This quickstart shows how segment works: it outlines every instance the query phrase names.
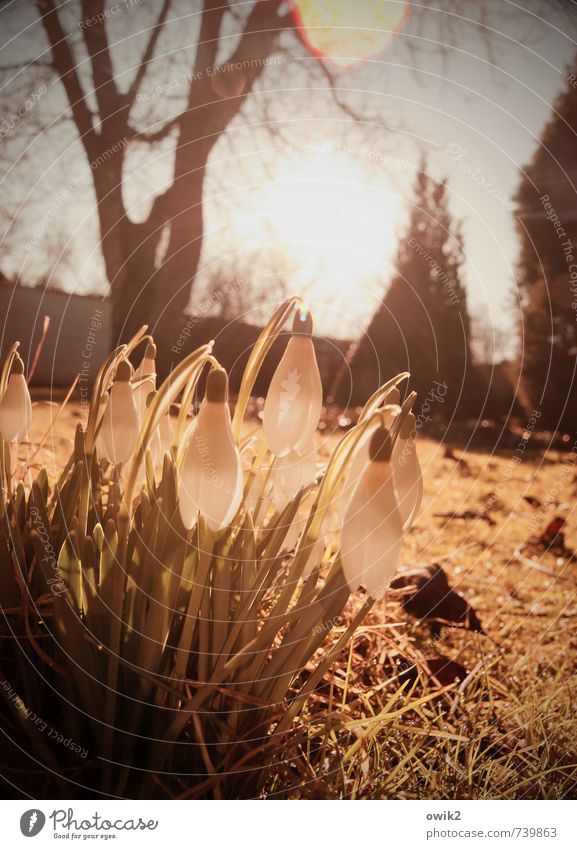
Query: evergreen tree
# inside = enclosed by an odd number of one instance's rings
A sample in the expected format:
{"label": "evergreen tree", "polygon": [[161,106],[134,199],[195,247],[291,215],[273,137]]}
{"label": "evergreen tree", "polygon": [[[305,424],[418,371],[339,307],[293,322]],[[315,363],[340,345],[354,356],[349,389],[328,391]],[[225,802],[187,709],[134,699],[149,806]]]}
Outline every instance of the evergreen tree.
{"label": "evergreen tree", "polygon": [[471,362],[469,333],[470,329],[466,294],[461,278],[463,258],[463,244],[460,226],[453,221],[448,205],[446,181],[438,182],[428,175],[424,161],[415,181],[414,194],[406,235],[399,243],[395,275],[381,305],[376,312],[360,345],[352,366],[354,400],[359,403],[366,399],[376,387],[392,374],[404,370],[411,372],[411,385],[419,394],[421,404],[438,384],[444,387],[444,403],[438,403],[435,412],[445,418],[459,408],[460,414],[467,413],[461,399],[472,402],[470,388],[465,385],[471,374],[476,372]]}
{"label": "evergreen tree", "polygon": [[524,393],[530,406],[541,411],[540,424],[552,429],[570,430],[575,428],[577,421],[577,383],[575,374],[577,349],[577,230],[576,201],[577,153],[576,148],[577,126],[577,89],[570,83],[554,104],[552,114],[542,133],[539,146],[528,166],[523,170],[517,194],[517,227],[521,242],[517,274],[517,285],[521,303],[520,354]]}

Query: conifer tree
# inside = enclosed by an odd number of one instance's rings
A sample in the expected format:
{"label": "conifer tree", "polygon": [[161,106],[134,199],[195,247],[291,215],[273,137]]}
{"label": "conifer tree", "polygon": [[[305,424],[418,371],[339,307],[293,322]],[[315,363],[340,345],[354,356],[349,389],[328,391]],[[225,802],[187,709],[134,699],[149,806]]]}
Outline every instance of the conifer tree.
{"label": "conifer tree", "polygon": [[577,420],[577,381],[576,377],[577,337],[577,150],[577,90],[569,77],[567,87],[555,102],[551,116],[543,129],[539,145],[530,163],[522,171],[517,196],[517,227],[521,242],[516,281],[521,304],[520,349],[519,353],[524,392],[529,405],[541,412],[540,424],[551,429],[574,430]]}
{"label": "conifer tree", "polygon": [[[357,403],[369,396],[386,374],[406,370],[411,372],[411,384],[423,399],[439,385],[443,388],[443,402],[435,411],[444,418],[453,413],[457,407],[463,411],[463,401],[472,402],[471,386],[467,387],[467,381],[476,372],[471,362],[470,343],[470,326],[465,289],[461,277],[463,258],[463,242],[460,224],[454,221],[449,210],[446,181],[437,181],[427,174],[426,164],[423,160],[415,181],[414,192],[406,235],[400,240],[393,280],[365,335],[361,341],[353,365],[354,396]],[[479,387],[476,380],[474,395],[478,398]]]}

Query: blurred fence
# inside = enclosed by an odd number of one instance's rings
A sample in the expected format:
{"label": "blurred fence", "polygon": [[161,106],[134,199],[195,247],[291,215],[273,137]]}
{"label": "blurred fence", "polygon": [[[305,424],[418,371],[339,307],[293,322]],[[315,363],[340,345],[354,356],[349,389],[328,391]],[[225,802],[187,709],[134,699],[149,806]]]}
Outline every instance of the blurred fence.
{"label": "blurred fence", "polygon": [[[78,374],[91,386],[101,361],[110,352],[112,344],[111,306],[109,300],[91,296],[82,296],[55,291],[0,284],[0,353],[3,358],[12,344],[19,340],[21,353],[28,370],[42,336],[45,316],[49,317],[50,321],[32,381],[33,386],[69,387]],[[203,343],[215,339],[215,354],[230,373],[231,389],[237,390],[244,367],[261,328],[237,320],[231,321],[216,317],[195,317],[182,315],[180,326],[175,327],[171,339],[156,339],[158,347],[157,363],[159,374],[162,378],[189,353]],[[329,393],[336,377],[342,377],[341,386],[345,393],[350,380],[344,359],[349,345],[347,341],[318,338],[315,343],[325,394]],[[287,341],[280,337],[272,347],[254,389],[255,393],[264,394]]]}
{"label": "blurred fence", "polygon": [[[10,346],[18,339],[22,356],[29,370],[42,335],[45,317],[50,319],[32,382],[35,387],[69,387],[78,374],[84,386],[91,386],[101,361],[110,352],[112,344],[111,306],[109,300],[93,296],[81,296],[48,290],[0,285],[0,353],[3,358]],[[157,365],[160,380],[189,353],[202,344],[214,339],[214,353],[229,373],[232,392],[237,391],[244,368],[261,328],[238,320],[183,315],[168,339],[156,338],[158,350]],[[356,346],[347,341],[319,337],[314,340],[326,401],[336,400],[341,407],[363,403],[380,382],[389,376],[385,365],[361,366],[351,358]],[[481,381],[479,399],[472,399],[468,390],[469,405],[464,404],[455,418],[460,420],[488,418],[497,421],[522,414],[509,364],[478,368]],[[253,394],[264,396],[289,336],[288,332],[275,341],[254,386]],[[436,405],[432,419],[447,420],[453,417],[451,404]]]}
{"label": "blurred fence", "polygon": [[7,285],[0,285],[0,352],[3,359],[13,342],[19,341],[21,355],[29,369],[32,363],[36,349],[42,337],[45,316],[50,320],[33,378],[32,385],[64,387],[70,386],[77,374],[86,373],[87,382],[91,384],[95,376],[99,364],[110,350],[111,338],[110,304],[100,297],[73,295],[58,291]]}

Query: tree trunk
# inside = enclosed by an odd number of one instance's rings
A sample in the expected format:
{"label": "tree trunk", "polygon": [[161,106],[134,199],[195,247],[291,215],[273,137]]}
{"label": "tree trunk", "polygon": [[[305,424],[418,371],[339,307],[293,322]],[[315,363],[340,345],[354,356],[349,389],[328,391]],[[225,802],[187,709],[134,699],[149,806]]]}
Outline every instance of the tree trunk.
{"label": "tree trunk", "polygon": [[203,190],[205,170],[205,164],[201,164],[195,172],[190,174],[177,193],[170,218],[170,236],[165,259],[153,278],[150,305],[150,323],[160,343],[170,348],[174,345],[182,315],[189,302],[200,260],[203,238]]}
{"label": "tree trunk", "polygon": [[[92,171],[99,220],[101,245],[113,308],[113,343],[125,341],[146,322],[168,354],[179,331],[182,314],[188,303],[201,256],[203,229],[203,186],[209,152],[241,108],[272,51],[280,30],[293,23],[291,14],[278,18],[279,0],[259,0],[252,7],[240,39],[229,59],[220,82],[228,81],[240,62],[243,96],[216,98],[208,70],[215,65],[225,7],[215,1],[205,3],[187,106],[175,122],[169,122],[162,130],[168,134],[176,122],[179,129],[173,185],[155,201],[147,221],[137,225],[128,219],[122,196],[123,161],[128,141],[140,135],[130,125],[131,109],[168,13],[169,3],[165,0],[128,93],[119,90],[107,38],[103,0],[82,0],[82,19],[96,22],[82,31],[89,55],[99,122],[98,130],[86,99],[67,36],[61,24],[56,0],[38,0],[45,31],[52,48],[52,61],[60,77]],[[169,244],[163,261],[158,255],[159,243],[166,225],[170,226]]]}
{"label": "tree trunk", "polygon": [[164,225],[160,218],[155,218],[156,227],[150,220],[142,224],[135,224],[127,220],[116,236],[122,242],[124,250],[123,270],[110,290],[113,310],[113,345],[128,341],[144,323],[152,328],[155,322],[155,311],[154,306],[158,273],[155,264],[158,245],[162,235]]}
{"label": "tree trunk", "polygon": [[158,344],[168,352],[175,343],[178,336],[183,313],[189,302],[200,260],[203,240],[203,190],[208,157],[222,130],[214,131],[215,108],[208,105],[201,107],[196,106],[193,117],[182,123],[175,161],[174,183],[167,193],[162,212],[166,222],[170,224],[170,236],[165,256],[152,281],[149,322]]}

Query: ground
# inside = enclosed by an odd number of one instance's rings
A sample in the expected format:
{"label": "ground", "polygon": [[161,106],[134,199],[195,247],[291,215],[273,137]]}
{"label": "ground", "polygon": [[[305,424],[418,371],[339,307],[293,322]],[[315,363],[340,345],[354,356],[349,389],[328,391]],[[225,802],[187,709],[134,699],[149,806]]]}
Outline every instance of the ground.
{"label": "ground", "polygon": [[[408,565],[439,563],[451,584],[474,609],[483,627],[481,634],[450,622],[438,631],[428,622],[416,620],[403,609],[395,591],[375,606],[353,642],[321,686],[294,731],[293,747],[267,773],[264,792],[282,797],[415,798],[575,798],[577,782],[576,722],[572,705],[577,698],[576,565],[569,552],[577,543],[575,455],[531,447],[495,452],[469,451],[420,437],[418,446],[425,479],[423,511],[404,543],[403,562]],[[78,405],[60,409],[40,401],[35,410],[31,445],[20,446],[20,460],[38,466],[43,462],[54,476],[71,447],[74,427],[81,417]],[[566,518],[564,549],[544,550],[532,542],[555,516]],[[33,446],[47,432],[48,438],[39,450]]]}

